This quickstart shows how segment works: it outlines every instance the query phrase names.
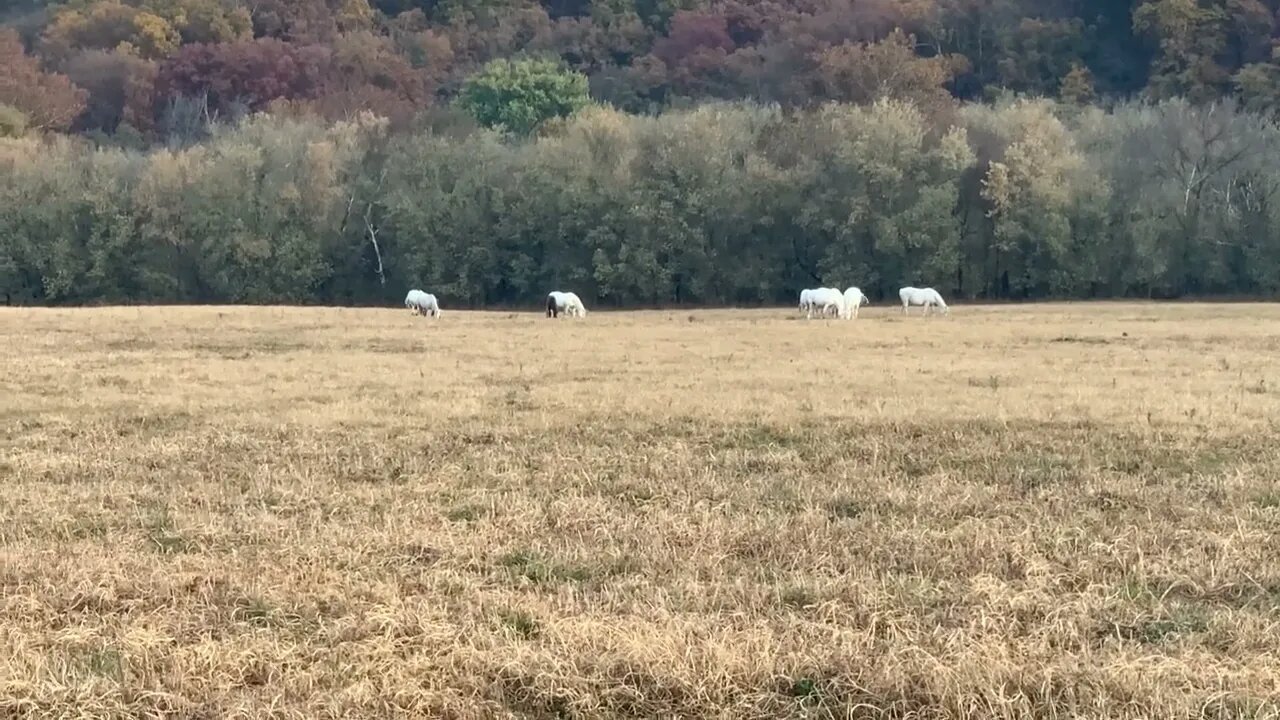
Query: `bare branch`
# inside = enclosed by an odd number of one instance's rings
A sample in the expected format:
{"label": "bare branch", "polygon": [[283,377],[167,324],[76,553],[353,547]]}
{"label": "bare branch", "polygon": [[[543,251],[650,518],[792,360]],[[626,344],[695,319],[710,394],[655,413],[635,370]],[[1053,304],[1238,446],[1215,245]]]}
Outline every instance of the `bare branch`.
{"label": "bare branch", "polygon": [[379,176],[378,182],[374,189],[372,196],[367,203],[364,214],[364,220],[367,232],[377,260],[377,272],[381,285],[385,286],[385,279],[383,262],[377,238],[377,229],[373,222],[373,213],[376,199],[388,173],[388,169],[384,166]]}
{"label": "bare branch", "polygon": [[371,217],[372,203],[366,207],[366,212],[364,216],[364,220],[369,239],[375,252],[377,263],[376,271],[381,285],[385,286],[385,279],[383,263],[379,245],[377,239],[377,228],[373,225]]}

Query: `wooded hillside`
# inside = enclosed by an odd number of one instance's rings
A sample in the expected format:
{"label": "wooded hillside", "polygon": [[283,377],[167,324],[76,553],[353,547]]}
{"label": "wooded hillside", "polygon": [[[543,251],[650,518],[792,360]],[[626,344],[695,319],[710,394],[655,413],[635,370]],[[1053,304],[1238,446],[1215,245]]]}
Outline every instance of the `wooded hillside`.
{"label": "wooded hillside", "polygon": [[0,5],[0,192],[0,291],[11,301],[254,301],[386,302],[410,284],[431,287],[455,304],[521,303],[563,285],[607,304],[788,301],[799,286],[858,283],[875,296],[907,283],[930,284],[962,298],[1274,293],[1280,285],[1280,219],[1273,200],[1280,185],[1280,135],[1271,118],[1280,104],[1279,1],[1253,0],[478,0],[8,0]]}

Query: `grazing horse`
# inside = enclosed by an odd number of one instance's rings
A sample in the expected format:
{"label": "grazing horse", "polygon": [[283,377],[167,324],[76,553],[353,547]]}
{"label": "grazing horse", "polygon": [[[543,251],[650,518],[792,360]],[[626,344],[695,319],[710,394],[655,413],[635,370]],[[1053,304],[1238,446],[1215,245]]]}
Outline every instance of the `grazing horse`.
{"label": "grazing horse", "polygon": [[546,310],[546,316],[550,318],[559,317],[562,313],[570,317],[584,318],[587,312],[581,300],[575,293],[569,292],[553,291],[547,295]]}
{"label": "grazing horse", "polygon": [[405,306],[413,311],[413,314],[428,315],[436,319],[442,314],[436,296],[417,289],[412,289],[407,295],[405,299]]}
{"label": "grazing horse", "polygon": [[815,309],[821,317],[832,313],[838,317],[843,317],[845,312],[844,307],[844,297],[838,289],[832,288],[819,288],[810,290],[808,297],[809,302],[806,312],[806,318],[811,318]]}
{"label": "grazing horse", "polygon": [[800,292],[799,307],[799,311],[808,313],[812,304],[812,297],[813,289],[804,289]]}
{"label": "grazing horse", "polygon": [[940,294],[934,288],[926,288],[904,287],[898,292],[903,305],[903,313],[908,314],[909,307],[913,305],[923,306],[923,315],[929,315],[931,308],[939,308],[943,314],[949,314],[949,309]]}
{"label": "grazing horse", "polygon": [[845,291],[843,295],[846,314],[844,318],[848,319],[857,317],[859,307],[863,304],[869,304],[869,300],[858,287],[850,287]]}

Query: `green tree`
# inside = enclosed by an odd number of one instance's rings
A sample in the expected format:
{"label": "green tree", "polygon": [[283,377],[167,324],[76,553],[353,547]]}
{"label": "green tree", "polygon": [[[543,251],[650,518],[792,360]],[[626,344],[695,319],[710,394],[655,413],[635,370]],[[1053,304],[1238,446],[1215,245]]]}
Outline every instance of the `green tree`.
{"label": "green tree", "polygon": [[1277,186],[1273,158],[1280,130],[1260,116],[1238,111],[1231,101],[1208,107],[1194,106],[1183,100],[1171,100],[1152,107],[1122,107],[1114,113],[1115,128],[1107,157],[1117,200],[1114,216],[1124,237],[1134,246],[1135,260],[1129,272],[1139,280],[1135,292],[1160,296],[1237,291],[1275,285],[1277,234],[1274,219]]}
{"label": "green tree", "polygon": [[973,159],[963,129],[951,128],[941,133],[931,131],[924,114],[911,103],[884,98],[864,109],[832,104],[823,108],[806,127],[805,135],[811,137],[812,168],[800,216],[811,234],[829,238],[825,248],[818,253],[820,276],[828,284],[856,284],[875,295],[888,295],[904,284],[923,284],[949,288],[957,270],[956,184]]}
{"label": "green tree", "polygon": [[1079,185],[1083,160],[1067,127],[1057,118],[1049,101],[1017,101],[1001,108],[969,107],[964,114],[971,131],[993,135],[1001,147],[1001,159],[990,161],[983,176],[981,197],[986,203],[986,215],[992,220],[990,246],[993,251],[990,276],[999,279],[997,293],[1024,297],[1070,294],[1077,283],[1069,267],[1071,260],[1071,228],[1067,210]]}
{"label": "green tree", "polygon": [[1280,46],[1273,50],[1270,61],[1252,63],[1241,69],[1233,78],[1241,99],[1248,109],[1280,115]]}
{"label": "green tree", "polygon": [[26,133],[27,125],[27,119],[23,113],[10,105],[0,104],[0,137],[20,137]]}
{"label": "green tree", "polygon": [[460,105],[484,126],[504,129],[517,134],[527,134],[549,118],[567,116],[587,105],[589,101],[587,78],[583,75],[565,70],[553,61],[537,59],[516,60],[498,60],[490,62],[478,73],[469,78],[464,85],[459,100]]}

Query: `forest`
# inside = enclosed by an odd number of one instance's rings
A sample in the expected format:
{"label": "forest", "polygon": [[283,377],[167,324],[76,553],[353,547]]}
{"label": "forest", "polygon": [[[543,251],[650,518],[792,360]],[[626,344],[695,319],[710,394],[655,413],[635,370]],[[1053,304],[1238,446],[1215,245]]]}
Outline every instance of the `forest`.
{"label": "forest", "polygon": [[0,1],[0,293],[6,303],[184,302],[385,304],[398,301],[409,286],[428,288],[452,306],[503,306],[534,301],[556,286],[574,290],[594,305],[791,303],[802,286],[859,284],[875,300],[906,284],[931,285],[957,298],[1002,299],[1274,295],[1280,288],[1280,43],[1280,0],[123,0]]}

